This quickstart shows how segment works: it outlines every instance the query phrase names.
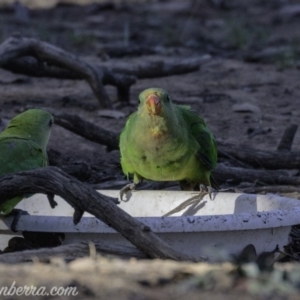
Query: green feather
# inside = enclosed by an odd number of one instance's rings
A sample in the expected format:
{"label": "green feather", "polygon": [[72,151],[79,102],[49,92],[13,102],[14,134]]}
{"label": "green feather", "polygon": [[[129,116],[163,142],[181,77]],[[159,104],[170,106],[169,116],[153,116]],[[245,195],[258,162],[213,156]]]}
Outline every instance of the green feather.
{"label": "green feather", "polygon": [[[200,183],[211,186],[210,176],[217,163],[217,147],[214,137],[201,117],[186,106],[174,105],[169,98],[168,93],[161,89],[151,88],[142,92],[139,97],[140,103],[137,111],[130,116],[120,136],[121,167],[124,173],[127,177],[133,174],[133,181],[136,183],[140,182],[143,178],[156,181],[179,181],[183,189],[198,189]],[[147,99],[153,95],[159,99],[161,108],[158,114],[152,114],[147,108]]]}
{"label": "green feather", "polygon": [[[46,150],[47,143],[50,135],[50,129],[53,122],[53,116],[47,112],[37,109],[30,109],[12,119],[5,130],[0,133],[0,176],[11,173],[33,169],[48,166],[48,160]],[[7,214],[27,195],[21,195],[6,201],[0,205],[0,212]]]}

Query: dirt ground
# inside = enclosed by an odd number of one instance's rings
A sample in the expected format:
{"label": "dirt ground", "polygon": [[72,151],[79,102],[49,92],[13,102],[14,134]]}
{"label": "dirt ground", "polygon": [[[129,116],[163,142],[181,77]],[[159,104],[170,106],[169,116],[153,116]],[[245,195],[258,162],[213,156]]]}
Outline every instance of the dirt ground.
{"label": "dirt ground", "polygon": [[[61,2],[51,8],[41,8],[32,1],[19,1],[25,5],[13,8],[9,3],[0,7],[0,43],[17,32],[22,36],[36,37],[76,54],[90,62],[111,66],[125,65],[132,66],[151,61],[168,60],[179,61],[187,58],[208,57],[198,70],[190,73],[154,78],[141,78],[132,86],[128,105],[118,102],[116,89],[110,85],[106,88],[116,110],[125,114],[120,118],[99,116],[100,106],[90,87],[85,81],[29,77],[0,69],[0,116],[2,124],[27,107],[51,108],[57,111],[71,113],[116,132],[121,131],[128,115],[136,109],[138,94],[147,87],[160,87],[166,89],[175,103],[189,105],[203,117],[218,141],[250,146],[256,149],[275,150],[285,129],[291,124],[299,124],[300,72],[300,1],[285,0],[261,1],[256,0],[242,1],[227,0],[221,1],[205,0],[183,1],[162,0],[158,1],[119,1],[91,3],[81,6]],[[79,260],[67,265],[60,261],[45,265],[39,263],[26,265],[0,266],[0,285],[8,284],[16,278],[18,284],[46,284],[77,285],[82,297],[105,299],[175,299],[187,296],[191,299],[228,299],[281,298],[294,297],[294,292],[281,292],[272,288],[266,293],[253,292],[243,280],[236,281],[230,268],[219,267],[226,281],[218,286],[219,280],[215,273],[206,282],[196,271],[177,271],[186,267],[183,263],[165,262],[135,261],[102,258],[89,269],[90,261]],[[106,147],[89,141],[54,124],[48,147],[74,160],[89,162],[96,161],[101,173],[113,176],[113,180],[124,180],[120,167],[118,151],[107,152]],[[118,55],[107,47],[113,48],[143,46],[145,51],[139,55]],[[292,150],[300,150],[300,133],[296,132]],[[139,280],[137,274],[147,274],[153,270],[151,279]],[[168,275],[162,274],[164,268],[157,265],[174,270]]]}

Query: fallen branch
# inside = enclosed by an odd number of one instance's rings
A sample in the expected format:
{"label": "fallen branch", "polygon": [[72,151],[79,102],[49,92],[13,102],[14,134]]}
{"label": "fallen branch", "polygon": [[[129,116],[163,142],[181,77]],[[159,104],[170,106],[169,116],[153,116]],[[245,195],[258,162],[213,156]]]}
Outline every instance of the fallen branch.
{"label": "fallen branch", "polygon": [[154,233],[151,229],[132,217],[121,209],[113,202],[114,198],[107,197],[97,192],[89,186],[64,173],[60,169],[53,167],[47,167],[28,171],[15,173],[6,175],[0,178],[0,204],[9,199],[21,194],[32,194],[36,193],[53,194],[59,195],[75,209],[73,220],[76,225],[85,210],[116,230],[140,250],[152,258],[167,258],[177,260],[193,260],[192,258],[182,253],[177,252],[169,246]]}
{"label": "fallen branch", "polygon": [[101,57],[102,56],[106,54],[110,57],[114,57],[118,58],[126,56],[134,56],[149,55],[156,54],[160,51],[157,51],[155,47],[151,47],[147,45],[135,44],[131,44],[127,46],[126,46],[122,43],[114,43],[116,44],[103,45],[97,49],[97,55]]}
{"label": "fallen branch", "polygon": [[[245,161],[249,164],[258,167],[267,167],[270,169],[298,169],[300,162],[300,153],[296,152],[286,152],[284,156],[278,151],[270,151],[256,150],[251,148],[238,146],[230,144],[223,144],[219,143],[219,156],[232,159],[236,159],[240,161]],[[212,174],[219,184],[224,183],[230,179],[236,183],[245,182],[254,182],[259,181],[260,183],[274,185],[300,185],[300,178],[288,176],[287,171],[263,170],[258,170],[247,168],[226,167],[219,164]],[[88,139],[98,143],[108,145],[109,150],[118,149],[118,134],[114,132],[108,131],[87,121],[82,120],[79,116],[57,113],[54,112],[55,119],[59,125],[64,127]],[[283,138],[285,147],[291,144],[293,134],[288,133],[289,138],[286,138],[286,133]],[[293,125],[292,130],[295,134],[295,128]],[[240,165],[247,166],[241,162]]]}
{"label": "fallen branch", "polygon": [[233,157],[238,160],[242,161],[252,166],[261,168],[274,170],[279,169],[298,169],[300,164],[300,152],[292,151],[288,152],[283,155],[280,151],[270,151],[254,149],[246,146],[239,146],[232,144],[218,142],[219,157],[226,157],[221,154],[225,153]]}
{"label": "fallen branch", "polygon": [[4,41],[0,46],[0,67],[18,73],[39,77],[51,77],[69,79],[84,79],[89,83],[95,95],[99,101],[100,106],[104,108],[112,108],[112,104],[104,87],[105,84],[110,84],[117,87],[119,99],[121,101],[129,101],[129,94],[130,86],[136,82],[135,77],[118,74],[113,73],[104,67],[96,67],[82,60],[76,56],[48,43],[40,41],[34,38],[16,37],[11,37]]}
{"label": "fallen branch", "polygon": [[269,186],[253,187],[245,188],[241,189],[241,192],[248,193],[281,193],[279,194],[288,193],[293,193],[295,192],[300,193],[300,187],[294,186],[287,186],[278,185],[274,186]]}
{"label": "fallen branch", "polygon": [[66,161],[58,151],[51,149],[47,150],[49,165],[52,166],[57,166],[63,171],[79,180],[83,182],[85,182],[90,179],[93,175],[92,164],[82,161]]}
{"label": "fallen branch", "polygon": [[210,55],[203,55],[205,56],[194,58],[178,59],[166,60],[164,59],[160,60],[144,61],[138,64],[117,64],[107,63],[106,65],[113,71],[119,73],[136,76],[138,79],[145,78],[154,78],[182,74],[193,72],[199,70],[200,66],[206,62],[210,59]]}
{"label": "fallen branch", "polygon": [[261,170],[249,169],[233,167],[226,167],[220,163],[214,171],[213,169],[212,173],[214,177],[218,183],[223,183],[229,180],[235,183],[246,182],[259,182],[263,184],[278,185],[296,185],[296,186],[300,185],[300,177],[290,177],[286,171],[266,170]]}
{"label": "fallen branch", "polygon": [[65,128],[91,141],[107,146],[109,150],[118,149],[119,145],[119,136],[116,132],[109,131],[90,122],[84,120],[80,117],[78,115],[74,115],[65,113],[61,113],[50,109],[47,110],[54,116],[55,120],[55,124],[56,124]]}
{"label": "fallen branch", "polygon": [[219,148],[218,149],[218,157],[226,158],[228,161],[233,163],[233,165],[245,168],[249,168],[251,169],[254,168],[250,165],[239,160],[235,158],[231,155],[226,152],[225,152]]}
{"label": "fallen branch", "polygon": [[[277,169],[298,169],[300,164],[300,152],[288,152],[283,155],[278,151],[271,151],[259,150],[244,146],[239,146],[232,144],[218,142],[218,155],[227,159],[235,160],[236,163],[244,167],[257,167],[274,170]],[[107,130],[90,122],[84,120],[76,115],[54,112],[56,111],[48,110],[54,115],[56,123],[61,126],[87,139],[100,144],[108,146],[109,150],[119,149],[118,145],[119,133],[110,131]]]}
{"label": "fallen branch", "polygon": [[[29,262],[33,261],[37,259],[41,262],[50,262],[52,257],[61,257],[67,261],[71,261],[77,258],[81,257],[90,256],[90,246],[88,242],[80,242],[51,248],[45,248],[30,250],[20,251],[9,253],[4,253],[0,255],[0,263],[13,264],[25,262]],[[133,257],[138,258],[146,258],[147,256],[142,252],[133,247],[124,246],[120,245],[116,246],[117,245],[112,246],[102,241],[93,241],[96,252],[102,255],[115,255],[124,258],[129,258]]]}
{"label": "fallen branch", "polygon": [[249,62],[254,62],[267,63],[278,62],[279,59],[287,60],[288,59],[292,61],[293,61],[293,56],[298,55],[300,54],[300,48],[298,47],[293,47],[293,51],[290,46],[279,46],[281,47],[275,46],[277,47],[270,47],[266,48],[261,51],[253,52],[253,50],[246,52],[243,56],[244,61]]}
{"label": "fallen branch", "polygon": [[[278,146],[277,151],[269,151],[257,150],[243,146],[238,146],[230,144],[224,144],[218,143],[218,149],[220,157],[228,157],[236,159],[239,163],[240,160],[255,167],[258,167],[268,169],[298,169],[300,160],[300,152],[291,152],[292,144],[299,125],[293,124],[287,127],[284,133]],[[279,151],[286,151],[283,156]]]}

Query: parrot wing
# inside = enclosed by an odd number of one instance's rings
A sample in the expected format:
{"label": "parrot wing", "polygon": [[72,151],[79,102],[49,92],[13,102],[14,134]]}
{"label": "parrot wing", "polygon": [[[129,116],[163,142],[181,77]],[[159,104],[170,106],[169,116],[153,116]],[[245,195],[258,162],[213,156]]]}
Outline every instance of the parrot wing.
{"label": "parrot wing", "polygon": [[[48,164],[47,154],[34,142],[29,140],[24,139],[15,137],[9,137],[1,138],[0,136],[0,176],[10,173],[21,171],[29,170],[41,167],[47,166]],[[6,215],[10,213],[13,209],[25,196],[18,196],[13,198],[6,201],[0,205],[0,211]]]}
{"label": "parrot wing", "polygon": [[[190,128],[192,135],[196,141],[199,146],[199,148],[196,155],[206,169],[210,171],[216,167],[217,163],[217,147],[215,139],[213,135],[209,130],[206,125],[204,120],[195,112],[191,111],[189,107],[181,106],[181,109],[185,120]],[[219,189],[218,185],[212,176],[210,176],[212,185],[214,188]]]}
{"label": "parrot wing", "polygon": [[197,153],[197,156],[199,159],[208,170],[211,170],[215,168],[217,163],[217,147],[215,139],[213,135],[209,130],[206,125],[203,119],[195,112],[191,111],[189,107],[185,106],[181,106],[181,108],[184,118],[188,125],[190,129],[192,135],[199,145],[199,149]]}
{"label": "parrot wing", "polygon": [[194,136],[198,143],[199,143],[200,147],[197,153],[197,156],[200,161],[208,168],[206,169],[212,170],[215,168],[217,160],[217,148],[216,143],[214,138],[210,132],[206,130],[203,130]]}
{"label": "parrot wing", "polygon": [[[213,136],[209,131],[205,130],[198,134],[196,138],[199,144],[200,142],[200,148],[196,155],[199,160],[205,165],[207,169],[212,170],[216,167],[217,161],[217,147],[216,142]],[[218,184],[212,175],[213,174],[210,174],[210,178],[211,186],[217,190],[221,189],[220,188]]]}
{"label": "parrot wing", "polygon": [[6,137],[4,138],[0,138],[0,176],[9,173],[25,170],[29,170],[41,167],[47,166],[48,164],[47,154],[33,141],[21,138],[13,137]]}
{"label": "parrot wing", "polygon": [[132,149],[130,142],[128,138],[133,129],[136,117],[136,112],[132,114],[131,114],[126,123],[120,135],[120,144],[119,144],[121,156],[121,166],[124,173],[127,177],[128,178],[130,174],[134,174],[134,182],[138,183],[142,179],[140,175],[136,173],[135,169],[130,160],[131,153]]}

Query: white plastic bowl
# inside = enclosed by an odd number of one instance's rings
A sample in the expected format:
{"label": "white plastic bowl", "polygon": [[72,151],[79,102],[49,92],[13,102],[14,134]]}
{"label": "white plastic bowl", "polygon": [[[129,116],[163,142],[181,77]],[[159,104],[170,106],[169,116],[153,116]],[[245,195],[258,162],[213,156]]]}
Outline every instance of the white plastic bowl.
{"label": "white plastic bowl", "polygon": [[[181,211],[169,217],[160,217],[196,194],[192,192],[176,191],[137,191],[127,194],[131,198],[118,206],[131,215],[137,218],[159,235],[174,248],[184,252],[196,258],[200,256],[207,256],[211,260],[223,260],[219,253],[227,253],[223,259],[228,259],[228,255],[238,255],[247,244],[254,244],[258,254],[274,250],[277,246],[281,249],[288,244],[288,236],[292,225],[300,224],[300,204],[298,200],[276,196],[272,194],[264,195],[229,193],[215,193],[212,201],[207,195],[197,204],[192,205]],[[85,213],[80,223],[74,227],[72,219],[73,209],[62,199],[56,196],[55,199],[58,205],[55,209],[51,209],[45,195],[37,194],[19,203],[17,207],[27,211],[31,216],[22,216],[17,225],[18,231],[64,232],[66,236],[64,244],[70,243],[81,240],[105,240],[113,244],[130,245],[128,241],[113,229],[91,215]],[[4,248],[13,233],[9,229],[11,218],[0,218],[0,248]],[[120,191],[112,190],[98,191],[106,196],[118,197]]]}

